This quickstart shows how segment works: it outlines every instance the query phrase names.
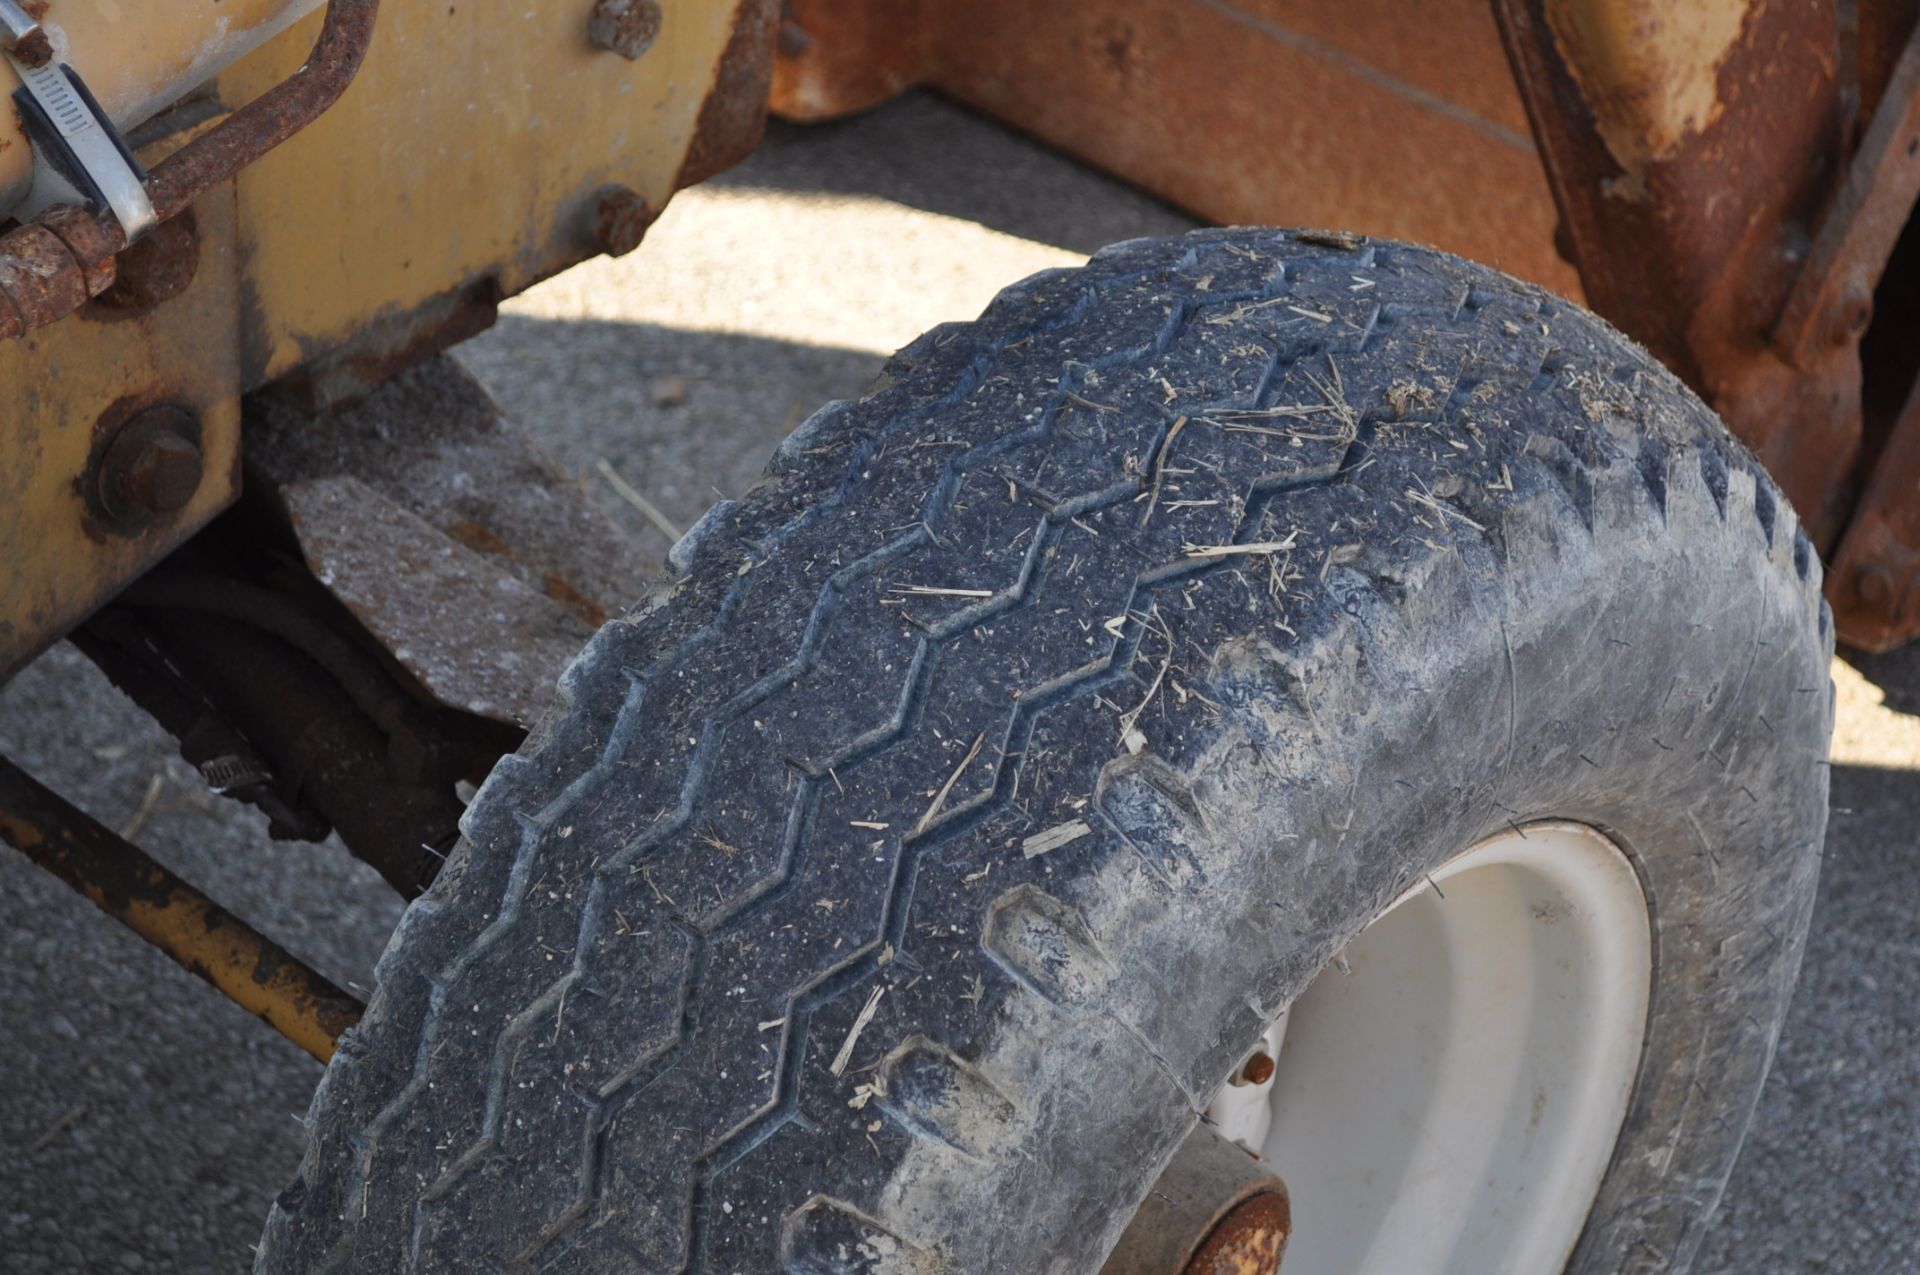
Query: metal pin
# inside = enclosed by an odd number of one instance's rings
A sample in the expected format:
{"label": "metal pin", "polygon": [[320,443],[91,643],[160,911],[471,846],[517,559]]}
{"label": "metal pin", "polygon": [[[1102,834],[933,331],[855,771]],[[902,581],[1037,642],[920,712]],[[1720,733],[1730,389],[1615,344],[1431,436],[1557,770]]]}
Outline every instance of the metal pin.
{"label": "metal pin", "polygon": [[22,42],[41,31],[39,22],[28,13],[14,0],[0,0],[0,47],[13,52]]}

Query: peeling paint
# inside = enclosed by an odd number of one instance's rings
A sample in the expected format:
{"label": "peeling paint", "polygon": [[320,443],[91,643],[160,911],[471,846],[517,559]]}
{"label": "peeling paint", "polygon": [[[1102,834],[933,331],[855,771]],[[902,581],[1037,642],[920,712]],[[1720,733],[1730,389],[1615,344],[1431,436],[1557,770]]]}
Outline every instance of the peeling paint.
{"label": "peeling paint", "polygon": [[1597,131],[1626,176],[1609,193],[1643,199],[1646,165],[1671,156],[1688,137],[1704,131],[1720,116],[1725,104],[1719,93],[1719,73],[1736,46],[1749,19],[1767,0],[1705,0],[1679,5],[1650,0],[1546,0],[1545,14],[1560,54],[1594,114]]}

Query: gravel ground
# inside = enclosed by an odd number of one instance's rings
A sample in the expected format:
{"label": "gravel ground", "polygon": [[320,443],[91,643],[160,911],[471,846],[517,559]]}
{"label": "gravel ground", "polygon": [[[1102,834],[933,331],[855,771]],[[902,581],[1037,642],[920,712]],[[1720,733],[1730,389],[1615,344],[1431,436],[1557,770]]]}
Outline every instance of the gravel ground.
{"label": "gravel ground", "polygon": [[[668,543],[599,474],[604,460],[684,527],[717,495],[739,493],[783,433],[822,400],[857,393],[890,351],[935,322],[975,314],[1001,285],[1034,270],[1075,262],[1107,241],[1188,228],[1184,216],[937,100],[915,95],[858,121],[807,131],[777,130],[750,164],[676,200],[638,254],[585,266],[510,304],[499,326],[462,353],[503,402],[654,556]],[[0,1272],[243,1271],[269,1199],[299,1158],[299,1118],[318,1072],[313,1062],[7,851],[0,854],[0,1149]],[[1920,872],[1920,651],[1834,666],[1841,703],[1826,870],[1802,983],[1753,1134],[1696,1270],[1711,1275],[1794,1270],[1876,1275],[1920,1271]],[[207,796],[171,746],[69,648],[57,647],[0,692],[0,749],[111,825],[136,830],[154,853],[343,983],[363,985],[399,908],[378,880],[337,847],[272,844],[254,814]]]}

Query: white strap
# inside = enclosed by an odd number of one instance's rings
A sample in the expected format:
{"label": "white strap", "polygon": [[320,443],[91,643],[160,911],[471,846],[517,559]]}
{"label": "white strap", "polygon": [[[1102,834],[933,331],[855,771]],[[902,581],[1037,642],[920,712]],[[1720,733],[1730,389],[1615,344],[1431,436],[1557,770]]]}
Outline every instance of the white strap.
{"label": "white strap", "polygon": [[[70,79],[71,69],[58,61],[39,68],[26,67],[10,53],[7,58],[72,156],[121,226],[129,244],[141,237],[158,221],[139,172],[128,160],[112,122],[96,112]],[[36,145],[34,182],[29,194],[13,214],[24,223],[55,204],[90,201],[90,192],[79,190],[40,153],[43,147]]]}

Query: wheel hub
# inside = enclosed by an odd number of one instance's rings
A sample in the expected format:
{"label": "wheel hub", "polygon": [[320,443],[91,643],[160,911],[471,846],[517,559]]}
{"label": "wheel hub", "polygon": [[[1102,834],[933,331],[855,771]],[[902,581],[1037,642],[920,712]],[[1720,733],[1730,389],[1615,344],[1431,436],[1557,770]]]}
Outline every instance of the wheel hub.
{"label": "wheel hub", "polygon": [[1288,1190],[1266,1162],[1226,1139],[1203,1121],[1187,1136],[1136,1213],[1100,1275],[1276,1275],[1291,1231]]}
{"label": "wheel hub", "polygon": [[1290,1209],[1285,1193],[1263,1190],[1235,1206],[1217,1225],[1185,1267],[1183,1275],[1278,1275],[1291,1227]]}
{"label": "wheel hub", "polygon": [[1489,839],[1458,855],[1397,900],[1339,955],[1275,1023],[1208,1110],[1222,1137],[1258,1152],[1285,1181],[1303,1224],[1291,1252],[1296,1269],[1359,1275],[1548,1275],[1562,1271],[1598,1191],[1626,1112],[1645,1036],[1653,951],[1647,905],[1631,862],[1611,841],[1583,825],[1544,822]]}

